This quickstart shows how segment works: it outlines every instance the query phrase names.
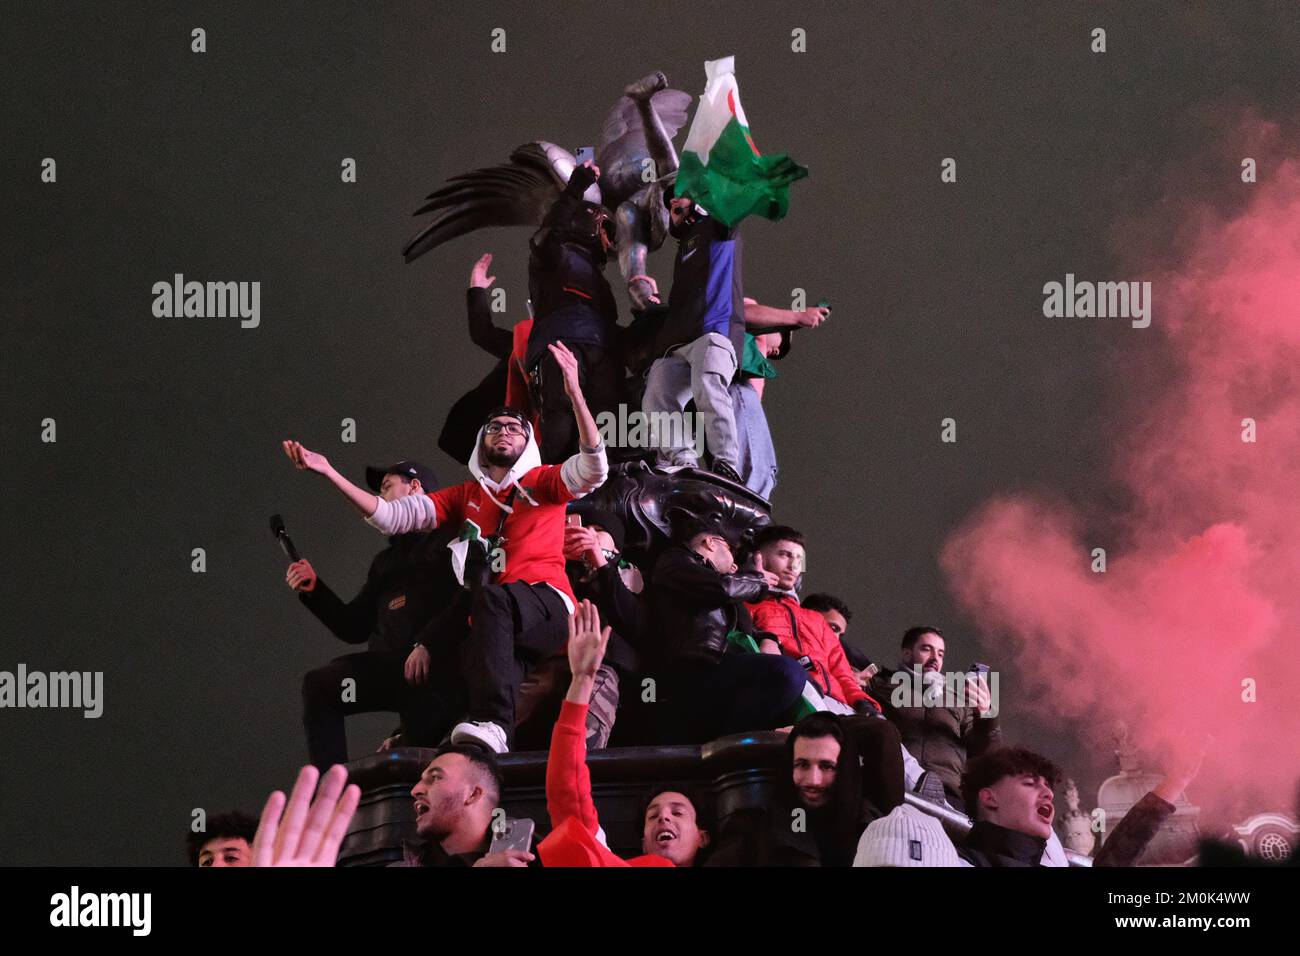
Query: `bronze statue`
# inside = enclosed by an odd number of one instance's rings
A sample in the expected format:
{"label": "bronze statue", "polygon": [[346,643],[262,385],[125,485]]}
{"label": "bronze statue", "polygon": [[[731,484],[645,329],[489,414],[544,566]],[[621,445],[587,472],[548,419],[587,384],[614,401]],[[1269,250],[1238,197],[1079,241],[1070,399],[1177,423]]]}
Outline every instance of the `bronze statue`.
{"label": "bronze statue", "polygon": [[[583,198],[603,205],[616,220],[616,251],[634,310],[659,300],[654,282],[646,273],[646,255],[661,245],[667,233],[667,216],[662,190],[674,180],[679,161],[671,138],[686,123],[691,95],[668,87],[665,75],[657,71],[626,87],[622,96],[605,117],[594,159],[601,174]],[[509,225],[541,225],[579,161],[570,151],[547,141],[536,140],[515,148],[508,163],[453,176],[447,184],[430,194],[415,215],[434,213],[436,217],[406,244],[402,251],[407,263],[448,240],[481,228]]]}

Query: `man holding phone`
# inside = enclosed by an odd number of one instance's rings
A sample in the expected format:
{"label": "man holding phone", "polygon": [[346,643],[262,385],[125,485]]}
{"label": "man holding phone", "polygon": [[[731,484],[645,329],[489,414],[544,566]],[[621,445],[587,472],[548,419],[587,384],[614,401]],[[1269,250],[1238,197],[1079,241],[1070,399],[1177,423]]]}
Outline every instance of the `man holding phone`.
{"label": "man holding phone", "polygon": [[[884,715],[896,725],[905,747],[923,767],[942,780],[947,802],[964,813],[967,809],[962,798],[961,778],[968,761],[1000,745],[1001,732],[988,684],[988,666],[975,664],[961,679],[965,690],[963,706],[956,706],[939,690],[944,681],[943,664],[946,651],[945,639],[937,627],[923,625],[910,628],[903,634],[898,670],[881,669],[871,681],[870,691],[883,708]],[[920,693],[911,692],[918,683],[922,688]]]}
{"label": "man holding phone", "polygon": [[443,867],[524,867],[536,860],[531,850],[532,821],[507,819],[500,810],[502,783],[499,768],[493,755],[477,747],[453,745],[441,747],[411,791],[420,846],[406,846],[404,859],[400,866]]}

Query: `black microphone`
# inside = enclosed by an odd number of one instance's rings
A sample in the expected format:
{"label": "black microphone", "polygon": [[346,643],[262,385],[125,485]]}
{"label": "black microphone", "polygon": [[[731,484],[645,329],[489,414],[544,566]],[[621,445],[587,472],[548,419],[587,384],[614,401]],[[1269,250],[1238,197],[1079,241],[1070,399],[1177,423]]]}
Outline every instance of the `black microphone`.
{"label": "black microphone", "polygon": [[291,539],[287,533],[282,517],[278,513],[270,516],[270,529],[284,551],[291,561],[296,562],[301,559]]}

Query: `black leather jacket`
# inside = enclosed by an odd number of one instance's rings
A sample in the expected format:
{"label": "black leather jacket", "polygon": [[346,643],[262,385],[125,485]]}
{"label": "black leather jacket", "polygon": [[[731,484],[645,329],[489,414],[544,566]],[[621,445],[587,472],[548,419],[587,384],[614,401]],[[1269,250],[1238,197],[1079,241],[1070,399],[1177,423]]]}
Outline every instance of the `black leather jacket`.
{"label": "black leather jacket", "polygon": [[958,856],[974,867],[1034,867],[1042,865],[1041,860],[1047,842],[1047,838],[1039,838],[984,821],[978,821],[973,826],[962,846],[957,847]]}
{"label": "black leather jacket", "polygon": [[414,532],[390,537],[388,547],[373,558],[364,586],[350,602],[344,602],[319,576],[314,591],[298,593],[299,600],[340,639],[351,644],[369,643],[371,652],[408,654],[416,641],[432,647],[438,642],[437,627],[441,613],[460,589],[453,575],[447,543],[452,533],[448,528],[431,532]]}
{"label": "black leather jacket", "polygon": [[754,624],[743,602],[757,602],[767,595],[767,584],[759,573],[744,571],[729,575],[721,574],[696,553],[678,543],[666,548],[655,563],[650,583],[650,631],[660,643],[659,664],[670,665],[694,662],[717,663],[728,647],[727,634],[734,629],[752,634]]}

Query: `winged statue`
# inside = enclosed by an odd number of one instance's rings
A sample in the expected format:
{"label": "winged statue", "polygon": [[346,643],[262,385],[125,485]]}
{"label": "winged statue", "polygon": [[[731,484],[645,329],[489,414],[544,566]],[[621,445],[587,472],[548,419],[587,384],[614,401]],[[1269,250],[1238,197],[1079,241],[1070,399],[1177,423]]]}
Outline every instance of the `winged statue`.
{"label": "winged statue", "polygon": [[[604,120],[593,159],[601,174],[584,195],[585,200],[603,205],[614,219],[618,261],[634,309],[642,310],[657,299],[657,289],[646,268],[647,253],[659,248],[667,234],[668,220],[663,200],[664,189],[675,179],[679,160],[671,139],[687,120],[692,97],[683,91],[668,88],[664,73],[656,71],[627,86]],[[514,148],[508,162],[457,175],[431,194],[414,215],[434,214],[432,219],[404,245],[403,254],[408,263],[449,240],[481,228],[515,225],[540,226],[579,162],[574,153],[549,141],[535,140]]]}

